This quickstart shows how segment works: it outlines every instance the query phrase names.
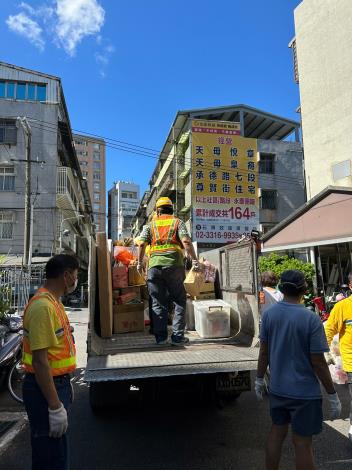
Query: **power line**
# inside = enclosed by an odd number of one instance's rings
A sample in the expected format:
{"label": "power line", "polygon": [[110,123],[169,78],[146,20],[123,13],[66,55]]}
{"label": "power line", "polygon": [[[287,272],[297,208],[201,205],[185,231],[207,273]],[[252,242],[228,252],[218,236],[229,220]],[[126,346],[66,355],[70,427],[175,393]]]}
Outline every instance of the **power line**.
{"label": "power line", "polygon": [[[133,144],[125,143],[131,147],[120,146],[116,145],[117,144],[112,145],[108,143],[106,147],[117,150],[119,150],[137,155],[155,159],[159,161],[160,160],[159,155],[166,152],[161,152],[156,155],[151,155],[150,152],[147,153],[131,148],[132,147],[149,148],[147,147],[137,146]],[[205,165],[201,168],[212,170],[215,171],[218,169],[224,170],[228,170],[231,172],[240,171],[244,173],[251,174],[260,174],[260,176],[270,178],[270,175],[261,174],[258,171],[239,168],[234,169],[234,168],[221,165],[221,168],[207,165]],[[33,125],[31,126],[41,130],[43,128],[49,132],[57,134],[58,130],[57,125],[43,120],[28,118],[30,120],[36,122],[40,122],[46,125],[39,127]],[[300,184],[304,184],[304,180],[296,179],[288,177],[282,176],[276,176],[276,180],[286,181],[290,184],[296,184],[292,181],[296,181]],[[175,155],[171,155],[167,154],[168,156],[165,160],[161,160],[165,163],[169,160],[171,163],[174,159],[179,163],[183,163],[188,159],[180,157],[176,157],[175,159]],[[122,142],[124,141],[119,141],[105,137],[100,137],[106,141],[110,141]],[[60,130],[61,133],[70,137],[70,133],[64,130]],[[188,161],[189,164],[192,164],[192,157]],[[77,132],[83,132],[82,130]]]}
{"label": "power line", "polygon": [[[253,174],[258,175],[262,178],[271,178],[275,175],[259,173],[257,170],[250,170],[242,168],[234,168],[222,165],[219,167],[212,166],[208,164],[204,164],[201,168],[216,171],[222,171],[227,170],[233,173],[237,172],[241,172],[245,174]],[[106,144],[106,147],[116,150],[121,150],[121,151],[145,157],[154,159],[160,161],[159,157],[155,155],[147,154],[138,150],[133,150],[133,149],[116,145]],[[304,185],[304,178],[300,179],[282,176],[275,176],[275,179],[285,182],[288,184],[295,185],[300,184]],[[188,164],[192,165],[193,161],[192,157],[188,159],[185,157],[177,157],[173,155],[169,155],[165,160],[162,160],[164,163],[171,162],[175,159],[179,163],[183,163],[188,162]],[[36,126],[32,124],[32,127],[42,130],[44,128],[48,132],[58,133],[57,132],[51,123],[47,123],[50,124],[40,127]],[[60,131],[64,133],[66,131]],[[133,145],[132,143],[127,145]],[[235,156],[233,159],[235,160]],[[295,182],[296,180],[297,184]]]}

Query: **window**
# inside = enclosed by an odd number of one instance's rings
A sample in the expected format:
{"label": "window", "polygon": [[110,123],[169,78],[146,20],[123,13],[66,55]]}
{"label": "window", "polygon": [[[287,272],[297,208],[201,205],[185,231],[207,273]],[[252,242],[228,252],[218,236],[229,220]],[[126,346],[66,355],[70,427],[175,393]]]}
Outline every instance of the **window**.
{"label": "window", "polygon": [[94,145],[93,143],[93,149],[96,150],[100,150],[100,144],[95,143]]}
{"label": "window", "polygon": [[87,142],[82,140],[75,140],[74,143],[75,141],[75,145],[87,146]]}
{"label": "window", "polygon": [[94,200],[96,201],[100,201],[100,193],[94,193]]}
{"label": "window", "polygon": [[15,92],[15,83],[9,83],[8,81],[7,86],[7,90],[6,97],[9,98],[14,98]]}
{"label": "window", "polygon": [[93,204],[94,211],[98,212],[99,210],[100,212],[100,204],[96,203]]}
{"label": "window", "polygon": [[46,85],[37,85],[37,100],[40,101],[46,101]]}
{"label": "window", "polygon": [[97,170],[100,170],[100,163],[98,162],[93,162],[93,168]]}
{"label": "window", "polygon": [[78,151],[77,154],[81,156],[88,156],[88,152],[86,151]]}
{"label": "window", "polygon": [[95,191],[100,191],[100,183],[95,183],[93,184],[94,190]]}
{"label": "window", "polygon": [[13,214],[9,212],[0,212],[0,239],[3,240],[12,239],[13,237]]}
{"label": "window", "polygon": [[274,154],[266,153],[260,153],[259,169],[259,173],[264,174],[274,174],[275,166],[275,156]]}
{"label": "window", "polygon": [[12,120],[0,119],[0,143],[5,144],[16,144],[17,142],[17,132],[16,121]]}
{"label": "window", "polygon": [[135,192],[122,192],[121,195],[122,198],[127,199],[137,199],[137,193]]}
{"label": "window", "polygon": [[261,193],[261,209],[266,209],[275,210],[277,207],[277,191],[275,190],[262,190]]}
{"label": "window", "polygon": [[86,171],[82,171],[82,176],[85,178],[89,177],[88,176],[88,172]]}
{"label": "window", "polygon": [[99,161],[100,161],[100,153],[96,152],[94,152],[93,157],[94,160]]}
{"label": "window", "polygon": [[16,83],[14,82],[10,82],[2,81],[0,84],[0,98],[4,98],[22,100],[31,100],[46,101],[46,84],[40,84],[20,82]]}
{"label": "window", "polygon": [[30,100],[34,101],[35,100],[35,96],[36,88],[35,84],[30,84],[29,82],[27,89],[27,99]]}
{"label": "window", "polygon": [[88,161],[80,161],[80,165],[83,166],[88,166]]}
{"label": "window", "polygon": [[100,180],[100,173],[98,173],[94,172],[93,175],[93,180]]}
{"label": "window", "polygon": [[26,98],[26,84],[24,83],[17,83],[16,95],[16,99],[19,100],[25,100]]}
{"label": "window", "polygon": [[0,191],[14,191],[15,189],[15,180],[14,167],[0,167]]}

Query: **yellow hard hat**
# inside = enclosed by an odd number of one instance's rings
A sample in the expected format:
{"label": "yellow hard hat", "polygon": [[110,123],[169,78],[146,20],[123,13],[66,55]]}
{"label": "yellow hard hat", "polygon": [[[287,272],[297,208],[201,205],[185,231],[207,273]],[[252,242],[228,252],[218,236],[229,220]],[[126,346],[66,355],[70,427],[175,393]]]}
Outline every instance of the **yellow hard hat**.
{"label": "yellow hard hat", "polygon": [[173,204],[170,198],[166,197],[162,197],[158,199],[156,203],[156,208],[158,208],[164,206],[173,206]]}

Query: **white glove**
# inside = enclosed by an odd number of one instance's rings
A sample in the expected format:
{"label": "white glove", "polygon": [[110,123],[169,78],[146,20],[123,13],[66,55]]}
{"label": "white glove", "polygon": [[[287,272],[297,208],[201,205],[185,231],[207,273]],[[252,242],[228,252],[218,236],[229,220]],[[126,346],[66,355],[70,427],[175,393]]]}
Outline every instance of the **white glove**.
{"label": "white glove", "polygon": [[326,352],[325,354],[324,352],[325,359],[327,363],[327,365],[335,365],[335,361],[331,353],[332,352]]}
{"label": "white glove", "polygon": [[335,393],[326,395],[329,402],[330,420],[334,420],[339,418],[341,414],[341,408],[342,408],[340,400],[336,392]]}
{"label": "white glove", "polygon": [[137,273],[138,271],[139,275],[144,276],[144,272],[143,265],[142,263],[137,263]]}
{"label": "white glove", "polygon": [[49,437],[55,438],[59,438],[66,433],[68,426],[67,412],[63,404],[61,402],[61,407],[53,410],[49,408],[48,410],[49,414]]}
{"label": "white glove", "polygon": [[255,380],[255,391],[257,398],[258,401],[263,401],[263,398],[265,390],[265,385],[264,378],[258,378],[258,376]]}
{"label": "white glove", "polygon": [[199,271],[200,269],[200,263],[197,259],[193,259],[192,262],[192,267],[194,271]]}

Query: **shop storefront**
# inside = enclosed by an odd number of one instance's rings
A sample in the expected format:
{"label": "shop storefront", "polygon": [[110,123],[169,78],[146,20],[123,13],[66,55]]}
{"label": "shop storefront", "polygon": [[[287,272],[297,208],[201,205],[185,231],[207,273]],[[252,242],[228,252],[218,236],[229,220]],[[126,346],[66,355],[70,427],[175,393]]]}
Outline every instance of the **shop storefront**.
{"label": "shop storefront", "polygon": [[312,262],[316,268],[316,288],[327,296],[339,291],[342,284],[346,284],[348,275],[352,270],[352,189],[339,187],[328,187],[323,191],[279,224],[272,230],[263,236],[263,245],[262,250],[263,254],[273,252],[285,253],[302,260]]}

